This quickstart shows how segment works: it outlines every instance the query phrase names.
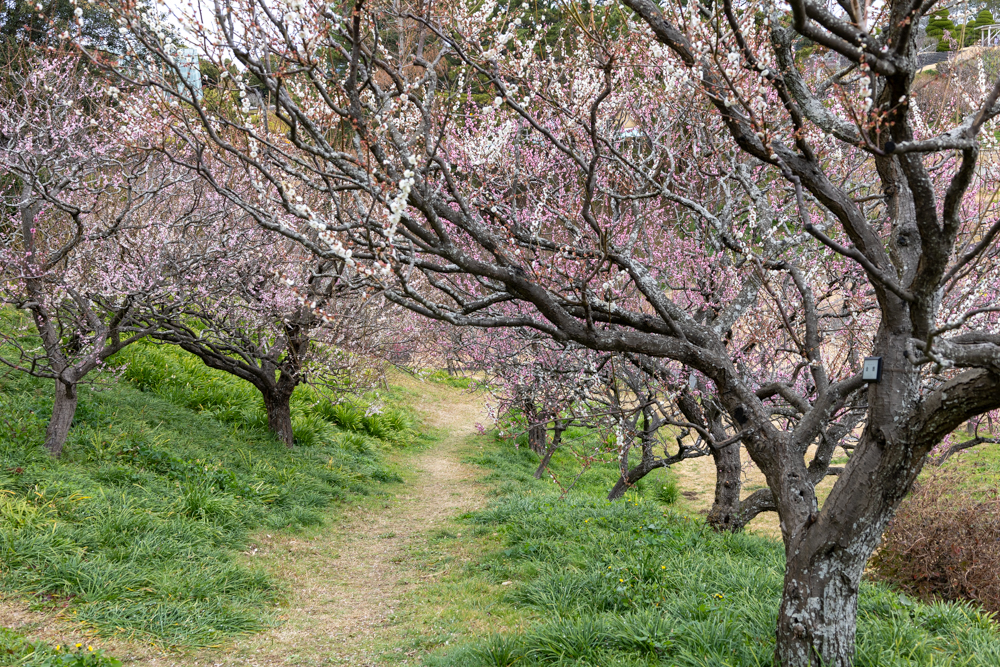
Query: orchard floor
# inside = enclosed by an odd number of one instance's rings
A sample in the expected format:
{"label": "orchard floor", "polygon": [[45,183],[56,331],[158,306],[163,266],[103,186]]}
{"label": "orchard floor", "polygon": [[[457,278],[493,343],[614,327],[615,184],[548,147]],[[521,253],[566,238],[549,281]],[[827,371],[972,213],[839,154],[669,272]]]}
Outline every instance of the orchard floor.
{"label": "orchard floor", "polygon": [[[57,611],[39,614],[17,600],[0,600],[0,627],[11,628],[31,639],[64,644],[82,642],[103,650],[131,666],[317,666],[387,667],[391,665],[457,665],[449,656],[498,632],[526,643],[528,653],[537,649],[530,642],[545,636],[549,614],[510,592],[538,583],[547,576],[524,545],[491,531],[510,530],[529,518],[518,514],[512,525],[462,520],[464,514],[486,506],[492,485],[504,486],[486,466],[504,466],[504,474],[528,475],[534,464],[526,452],[498,455],[492,437],[478,434],[477,423],[485,421],[482,397],[440,384],[397,377],[408,403],[422,416],[431,441],[425,446],[391,454],[404,482],[382,486],[378,493],[331,511],[326,525],[296,532],[257,533],[241,557],[273,574],[287,593],[276,624],[268,630],[204,650],[170,651],[152,645],[90,635]],[[868,629],[867,648],[887,646],[895,666],[906,656],[885,643],[908,627],[927,650],[955,650],[912,629],[913,603],[890,591],[878,599],[883,608],[895,603],[902,609],[881,610],[878,628]],[[694,515],[708,510],[715,481],[710,459],[704,457],[674,468],[682,494],[680,512]],[[591,527],[584,527],[592,515],[617,512],[593,504],[557,511],[554,521],[565,521],[566,543],[554,544],[554,562],[575,562]],[[503,492],[516,501],[547,502],[541,483],[529,478]],[[742,584],[708,578],[687,592],[732,588],[733,597],[712,596],[710,604],[736,604]],[[750,530],[773,537],[778,533],[774,516],[756,518]],[[747,466],[743,493],[751,492],[763,484],[760,472]],[[639,527],[616,536],[616,540],[650,539]],[[982,622],[989,627],[987,649],[996,649],[992,623]],[[858,664],[884,665],[879,654]],[[731,562],[757,572],[760,563]],[[754,632],[769,636],[767,618]],[[958,648],[975,652],[977,645],[971,640]],[[473,458],[483,462],[483,469],[465,462]],[[704,563],[693,568],[702,574],[710,570]],[[955,627],[970,624],[964,616]],[[832,477],[820,488],[827,493]],[[698,540],[696,551],[707,547]],[[479,481],[492,475],[493,483]]]}
{"label": "orchard floor", "polygon": [[[481,397],[441,384],[396,377],[435,441],[421,451],[397,453],[395,462],[405,482],[392,485],[350,507],[335,509],[323,527],[295,533],[257,533],[244,553],[245,559],[272,572],[287,589],[287,607],[281,609],[279,626],[208,650],[180,653],[119,639],[88,636],[57,612],[35,613],[19,600],[0,600],[0,625],[52,643],[81,641],[106,650],[128,665],[164,667],[172,665],[256,666],[287,665],[352,665],[415,664],[430,650],[484,633],[520,627],[525,620],[520,614],[500,613],[487,602],[500,591],[470,590],[460,572],[484,550],[500,544],[489,536],[474,536],[457,520],[462,514],[485,505],[485,488],[474,480],[484,472],[462,462],[484,445],[475,424],[486,421]],[[707,513],[714,495],[714,467],[707,456],[674,468],[683,494],[678,508],[694,515]],[[776,538],[780,535],[775,514],[769,513],[754,519],[748,530]],[[743,495],[763,486],[763,477],[754,466],[746,466]],[[456,599],[480,599],[479,605],[455,605]]]}
{"label": "orchard floor", "polygon": [[[11,628],[32,638],[56,642],[83,641],[114,655],[127,665],[165,667],[171,665],[261,666],[282,665],[375,665],[405,662],[423,646],[446,643],[434,622],[438,604],[421,598],[420,589],[460,567],[473,556],[481,539],[463,539],[457,517],[486,503],[481,488],[474,482],[479,472],[461,462],[477,445],[477,422],[486,422],[481,399],[468,393],[435,383],[396,378],[412,397],[413,406],[436,441],[422,451],[398,454],[397,464],[405,482],[386,486],[383,492],[339,513],[320,528],[295,534],[257,534],[243,555],[274,573],[286,585],[288,603],[276,628],[212,649],[187,653],[163,652],[152,646],[82,635],[80,629],[65,623],[58,613],[37,614],[16,600],[0,600],[0,626]],[[404,599],[406,623],[400,615]]]}

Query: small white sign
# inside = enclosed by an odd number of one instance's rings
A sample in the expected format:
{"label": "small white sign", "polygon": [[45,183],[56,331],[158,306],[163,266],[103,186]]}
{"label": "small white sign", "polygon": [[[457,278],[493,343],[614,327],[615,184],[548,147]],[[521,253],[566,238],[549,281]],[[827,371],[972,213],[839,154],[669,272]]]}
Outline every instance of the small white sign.
{"label": "small white sign", "polygon": [[864,360],[862,372],[862,379],[866,382],[878,382],[881,380],[882,370],[882,357],[866,357]]}

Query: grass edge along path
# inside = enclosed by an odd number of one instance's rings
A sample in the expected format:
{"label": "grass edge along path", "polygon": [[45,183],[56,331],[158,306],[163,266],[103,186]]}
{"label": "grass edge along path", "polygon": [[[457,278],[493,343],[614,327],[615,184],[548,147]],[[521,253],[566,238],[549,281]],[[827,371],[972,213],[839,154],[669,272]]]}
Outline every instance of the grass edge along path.
{"label": "grass edge along path", "polygon": [[[393,456],[404,482],[385,486],[386,493],[371,496],[351,506],[328,525],[295,534],[255,535],[252,559],[287,582],[291,594],[280,625],[259,634],[239,638],[218,649],[191,654],[184,665],[252,665],[256,667],[283,665],[352,665],[412,664],[431,648],[449,641],[449,633],[440,629],[439,612],[448,606],[441,599],[428,599],[427,592],[441,593],[439,582],[451,580],[476,554],[462,550],[466,541],[457,517],[486,504],[478,479],[483,472],[462,462],[481,438],[474,427],[483,419],[481,398],[440,383],[423,382],[399,376],[393,381],[422,419],[422,424],[433,443],[417,450],[400,450]],[[152,667],[176,664],[168,658],[151,657],[135,664]]]}
{"label": "grass edge along path", "polygon": [[[504,443],[493,443],[471,462],[487,469],[497,497],[484,509],[469,514],[463,522],[472,535],[498,535],[502,543],[470,562],[449,590],[480,591],[477,598],[454,599],[454,606],[491,606],[494,617],[519,619],[513,628],[478,637],[469,636],[457,646],[439,647],[423,664],[441,667],[576,665],[582,667],[770,665],[783,562],[781,543],[752,534],[720,535],[708,531],[702,522],[677,513],[650,496],[630,495],[628,502],[609,503],[598,495],[603,486],[580,484],[562,500],[551,484],[532,479],[535,455]],[[1000,664],[1000,637],[993,617],[968,604],[918,603],[882,585],[865,582],[860,595],[857,666],[873,667],[958,665],[984,667]],[[482,590],[493,591],[492,600],[483,600]],[[561,459],[555,465],[569,467],[572,461]]]}
{"label": "grass edge along path", "polygon": [[400,478],[385,462],[392,451],[415,441],[411,420],[390,404],[378,415],[354,401],[335,405],[299,396],[296,435],[301,444],[289,452],[261,427],[259,400],[234,378],[211,370],[176,348],[136,345],[122,381],[112,376],[96,387],[85,389],[64,458],[53,462],[40,448],[50,399],[48,383],[9,373],[0,376],[0,588],[0,625],[16,627],[31,641],[48,640],[52,647],[73,636],[73,642],[113,648],[142,645],[177,646],[220,643],[228,635],[257,631],[274,623],[285,594],[280,581],[236,557],[254,529],[300,531],[323,522],[331,507],[377,491],[379,485]]}

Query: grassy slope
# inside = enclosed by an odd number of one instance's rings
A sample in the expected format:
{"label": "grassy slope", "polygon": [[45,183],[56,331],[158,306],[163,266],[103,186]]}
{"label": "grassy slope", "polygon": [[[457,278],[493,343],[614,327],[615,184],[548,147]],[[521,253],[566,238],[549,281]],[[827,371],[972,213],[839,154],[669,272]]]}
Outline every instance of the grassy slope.
{"label": "grassy slope", "polygon": [[64,614],[104,634],[113,633],[173,646],[206,646],[234,634],[256,631],[272,623],[283,597],[281,582],[235,559],[250,531],[318,525],[330,505],[377,489],[379,483],[399,478],[384,462],[384,451],[413,441],[412,419],[398,408],[368,415],[363,405],[349,403],[333,406],[307,387],[293,398],[297,447],[289,451],[266,432],[261,400],[246,384],[204,367],[199,361],[175,348],[136,346],[129,350],[121,376],[105,375],[102,385],[83,389],[77,415],[62,458],[53,462],[40,448],[51,403],[49,383],[9,373],[0,376],[0,588],[8,594],[29,595],[38,606],[66,609]]}
{"label": "grassy slope", "polygon": [[[629,494],[630,501],[611,504],[601,498],[607,487],[599,470],[588,472],[562,500],[553,483],[533,480],[534,454],[499,443],[487,443],[474,461],[487,468],[497,497],[487,509],[469,514],[465,520],[479,546],[478,555],[457,574],[437,586],[448,592],[448,606],[434,610],[435,617],[452,619],[452,646],[441,647],[428,662],[438,667],[493,665],[598,665],[602,667],[646,665],[769,665],[773,649],[773,634],[783,563],[781,546],[768,538],[750,535],[717,535],[653,497],[662,485],[650,479],[647,494]],[[866,584],[861,588],[857,665],[1000,665],[1000,638],[989,616],[963,605],[916,603],[882,586]],[[484,612],[509,630],[485,639],[463,630],[463,625],[478,623]],[[565,455],[555,460],[560,477],[571,478],[576,461]],[[433,589],[421,593],[421,598],[441,597]],[[405,624],[419,625],[421,618],[411,618]]]}
{"label": "grassy slope", "polygon": [[[1000,445],[984,444],[961,452],[951,457],[940,467],[929,465],[924,468],[923,476],[932,475],[939,471],[947,472],[955,481],[959,492],[972,494],[979,497],[997,489],[1000,484]],[[959,439],[964,440],[972,437],[960,432]]]}

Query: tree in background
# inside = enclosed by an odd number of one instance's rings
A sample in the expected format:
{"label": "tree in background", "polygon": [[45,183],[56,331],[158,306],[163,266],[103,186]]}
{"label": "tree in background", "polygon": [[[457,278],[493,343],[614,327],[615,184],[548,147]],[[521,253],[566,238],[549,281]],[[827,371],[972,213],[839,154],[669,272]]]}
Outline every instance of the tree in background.
{"label": "tree in background", "polygon": [[979,43],[982,36],[978,30],[978,28],[996,24],[992,12],[988,9],[982,9],[973,20],[967,23],[966,27],[964,44],[966,47],[975,45]]}
{"label": "tree in background", "polygon": [[177,345],[201,359],[206,365],[246,380],[261,392],[270,431],[290,448],[293,444],[291,398],[296,387],[305,382],[340,394],[366,391],[382,381],[388,360],[405,350],[413,334],[400,325],[406,318],[391,318],[379,298],[368,300],[345,278],[343,261],[315,260],[299,246],[279,236],[248,225],[244,218],[226,216],[202,226],[186,225],[176,256],[171,256],[163,276],[170,297],[146,304],[139,316],[153,339]]}
{"label": "tree in background", "polygon": [[599,382],[608,355],[595,355],[585,348],[558,343],[527,329],[499,330],[475,330],[457,339],[440,337],[439,342],[445,346],[445,353],[473,372],[476,386],[488,392],[491,398],[488,408],[495,422],[507,424],[500,430],[515,437],[521,430],[514,424],[522,419],[529,448],[541,458],[534,477],[541,479],[552,456],[562,443],[563,433],[574,424],[589,424],[593,389]]}
{"label": "tree in background", "polygon": [[17,370],[55,381],[55,399],[44,445],[58,457],[76,411],[79,384],[111,356],[149,331],[139,324],[136,311],[146,301],[159,297],[164,287],[161,275],[165,254],[174,240],[168,223],[174,216],[190,218],[204,213],[176,209],[177,200],[193,185],[189,174],[143,149],[144,136],[114,102],[118,91],[79,71],[77,59],[66,56],[32,59],[27,70],[6,70],[0,90],[0,156],[2,219],[0,223],[0,301],[29,312],[35,331],[3,333],[4,354],[0,361]]}
{"label": "tree in background", "polygon": [[[124,52],[124,38],[109,9],[100,4],[83,0],[0,0],[0,42],[8,53],[13,47],[39,46],[58,47],[61,41],[72,32],[91,47],[118,53]],[[3,63],[8,64],[9,60],[5,59]]]}

